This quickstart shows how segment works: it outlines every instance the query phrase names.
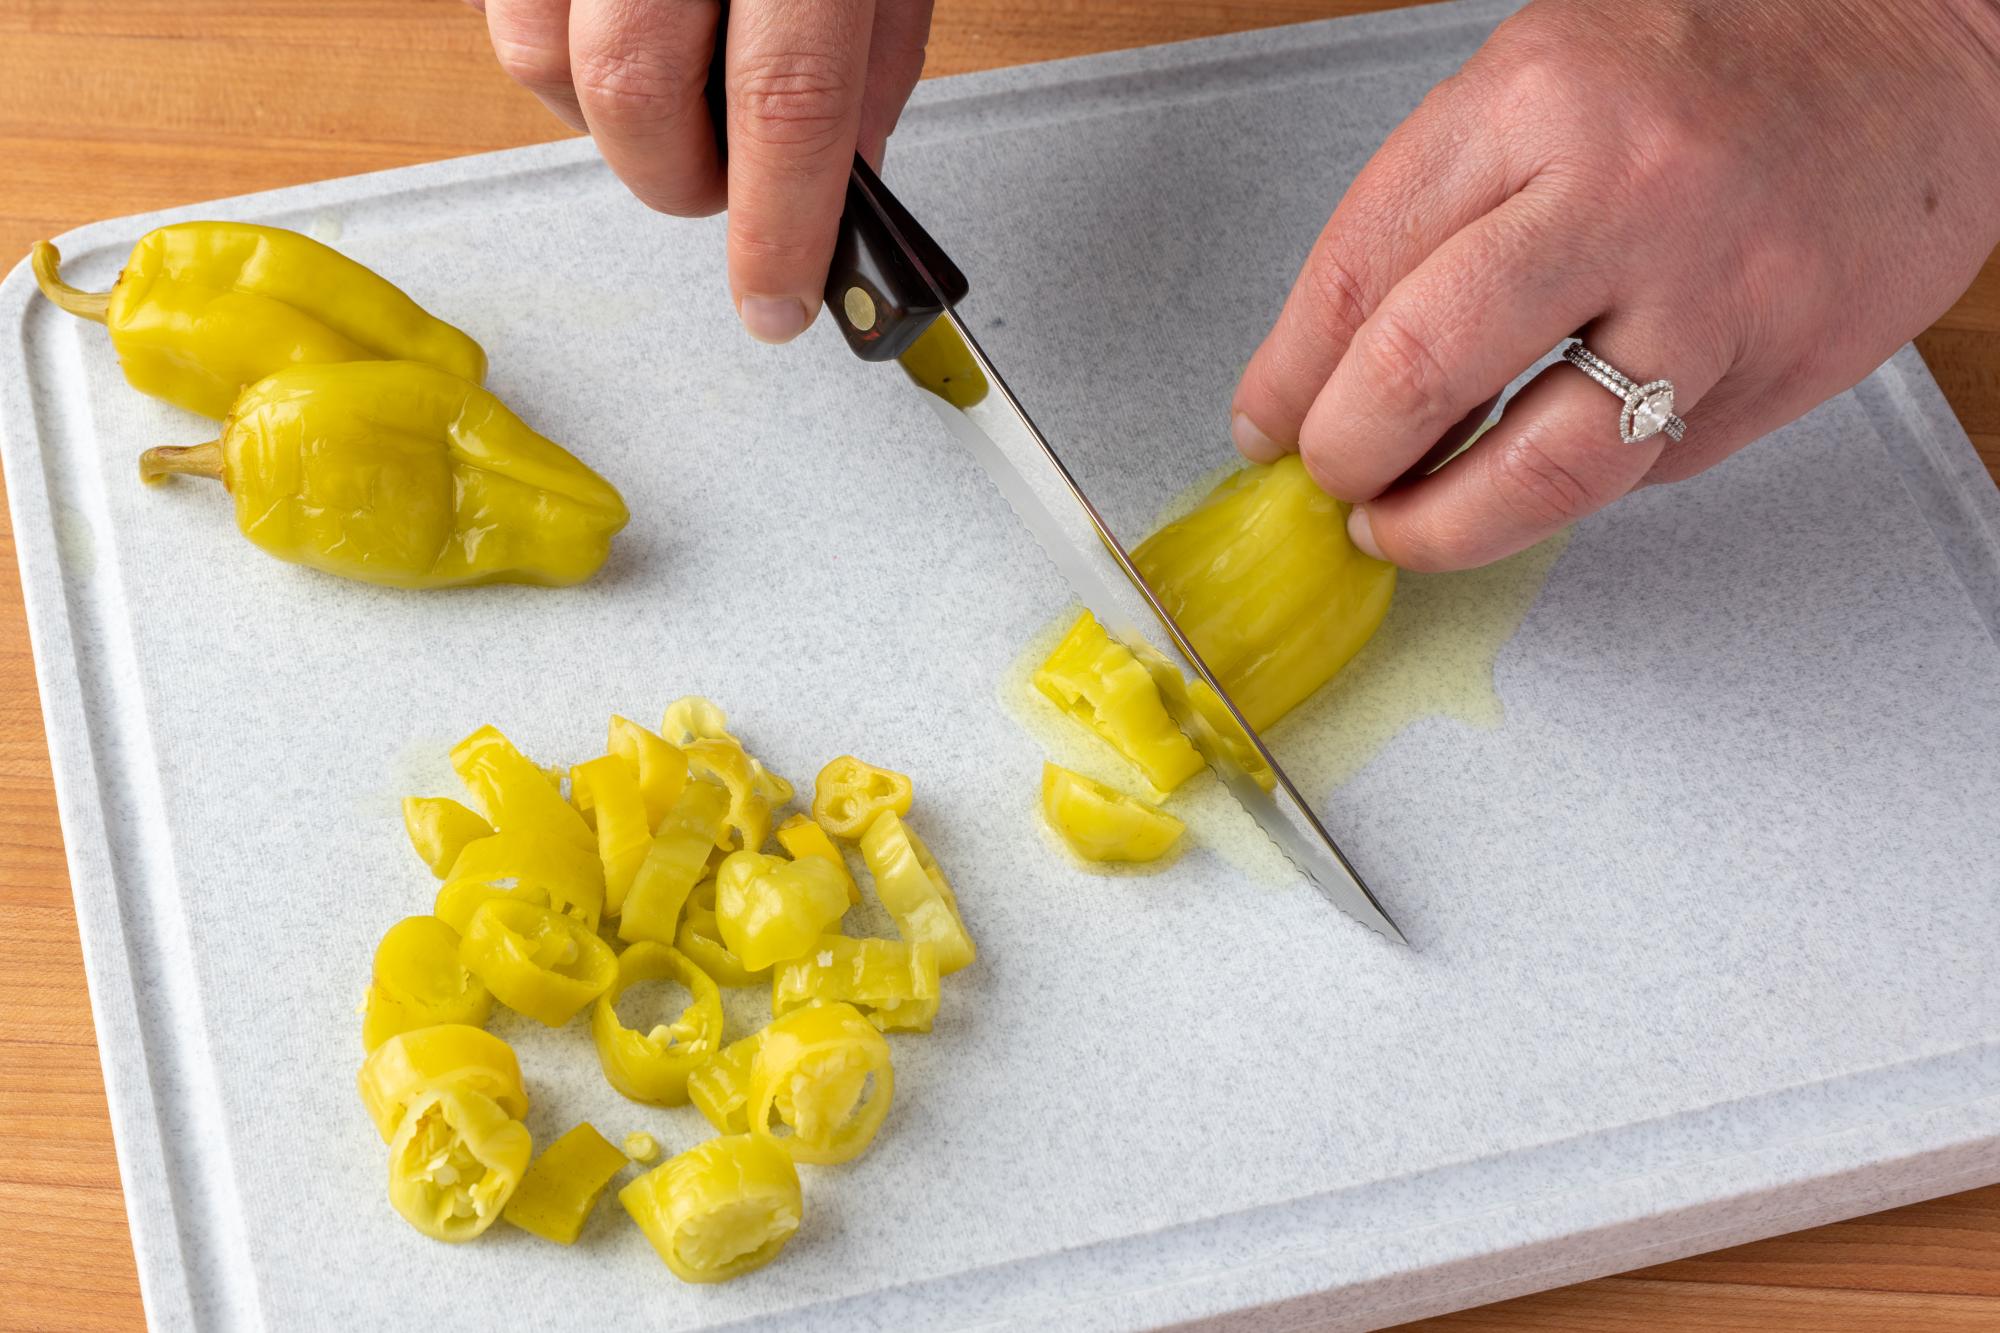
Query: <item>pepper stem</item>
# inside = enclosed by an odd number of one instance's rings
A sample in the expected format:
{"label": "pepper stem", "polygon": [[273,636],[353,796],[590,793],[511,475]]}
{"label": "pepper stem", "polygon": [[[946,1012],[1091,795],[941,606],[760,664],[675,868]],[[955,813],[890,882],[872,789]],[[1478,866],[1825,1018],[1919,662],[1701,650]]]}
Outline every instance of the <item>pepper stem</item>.
{"label": "pepper stem", "polygon": [[192,446],[159,446],[145,450],[140,459],[141,480],[153,485],[173,475],[187,475],[204,477],[225,483],[223,466],[224,460],[222,443],[219,439]]}
{"label": "pepper stem", "polygon": [[63,282],[60,276],[61,254],[54,245],[46,241],[37,241],[32,248],[32,269],[38,285],[45,296],[68,313],[100,323],[107,323],[111,292],[86,292]]}

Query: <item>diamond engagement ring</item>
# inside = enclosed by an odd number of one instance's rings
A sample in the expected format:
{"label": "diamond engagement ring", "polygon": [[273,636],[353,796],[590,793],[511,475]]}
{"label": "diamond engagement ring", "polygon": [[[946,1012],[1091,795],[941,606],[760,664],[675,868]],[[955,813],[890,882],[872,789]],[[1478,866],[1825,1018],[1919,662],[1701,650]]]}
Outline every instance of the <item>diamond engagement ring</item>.
{"label": "diamond engagement ring", "polygon": [[1578,339],[1565,346],[1562,358],[1622,400],[1619,427],[1621,440],[1629,444],[1641,442],[1663,431],[1676,443],[1683,438],[1686,423],[1673,413],[1675,389],[1670,381],[1661,379],[1642,384],[1636,382],[1590,351]]}

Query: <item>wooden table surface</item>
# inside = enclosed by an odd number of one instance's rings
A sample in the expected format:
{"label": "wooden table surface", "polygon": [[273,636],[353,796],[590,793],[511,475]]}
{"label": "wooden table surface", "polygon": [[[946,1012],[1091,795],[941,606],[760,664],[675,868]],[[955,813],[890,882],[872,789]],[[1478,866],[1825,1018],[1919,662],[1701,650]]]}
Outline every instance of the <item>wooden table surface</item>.
{"label": "wooden table surface", "polygon": [[[557,138],[568,132],[495,70],[478,17],[452,0],[7,0],[0,8],[0,270],[24,254],[31,241],[100,217]],[[132,1329],[143,1319],[106,1113],[10,533],[0,527],[0,985],[0,1329]],[[1434,1320],[1437,1329],[2000,1329],[2000,1186]],[[938,0],[929,72],[945,74],[1388,7],[1394,0]],[[1920,339],[1920,348],[1992,471],[2000,478],[2000,262],[1991,263],[1961,303]]]}

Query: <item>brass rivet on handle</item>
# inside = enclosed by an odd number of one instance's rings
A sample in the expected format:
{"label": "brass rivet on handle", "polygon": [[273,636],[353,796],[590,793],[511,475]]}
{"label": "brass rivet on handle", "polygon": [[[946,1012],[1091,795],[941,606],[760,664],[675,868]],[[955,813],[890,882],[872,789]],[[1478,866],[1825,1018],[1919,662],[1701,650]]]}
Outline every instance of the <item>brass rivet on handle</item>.
{"label": "brass rivet on handle", "polygon": [[842,303],[845,316],[850,326],[859,332],[866,332],[875,326],[877,318],[877,311],[874,301],[866,290],[857,285],[848,288],[844,294]]}

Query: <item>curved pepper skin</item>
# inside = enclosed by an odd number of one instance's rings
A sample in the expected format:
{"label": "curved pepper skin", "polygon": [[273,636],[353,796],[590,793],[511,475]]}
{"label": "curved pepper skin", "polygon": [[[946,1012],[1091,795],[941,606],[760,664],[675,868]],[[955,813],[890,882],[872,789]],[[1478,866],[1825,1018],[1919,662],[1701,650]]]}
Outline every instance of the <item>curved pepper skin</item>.
{"label": "curved pepper skin", "polygon": [[[616,982],[596,1001],[591,1020],[592,1038],[606,1079],[622,1094],[637,1101],[670,1106],[686,1104],[688,1075],[721,1048],[725,1021],[717,984],[682,954],[669,946],[651,942],[632,943],[618,958]],[[623,1026],[615,1010],[621,997],[634,985],[665,980],[675,981],[689,992],[691,1002],[673,1024],[656,1026],[646,1033]]]}
{"label": "curved pepper skin", "polygon": [[635,772],[645,806],[648,831],[654,829],[673,807],[686,785],[688,774],[686,757],[679,748],[638,724],[620,716],[614,716],[609,725],[606,750],[625,761]]}
{"label": "curved pepper skin", "polygon": [[720,986],[733,988],[763,985],[770,980],[770,969],[748,969],[723,941],[719,923],[712,905],[704,906],[691,898],[685,908],[675,939],[675,947],[692,960]]}
{"label": "curved pepper skin", "polygon": [[852,756],[840,756],[824,766],[816,778],[812,811],[813,819],[832,835],[850,840],[859,839],[884,811],[900,816],[909,813],[913,798],[912,781],[903,774],[869,765]]}
{"label": "curved pepper skin", "polygon": [[492,997],[483,983],[466,970],[459,958],[460,932],[435,916],[412,916],[399,921],[386,932],[375,951],[363,1025],[364,1048],[371,1050],[399,1033],[440,1024],[482,1025],[491,1013]]}
{"label": "curved pepper skin", "polygon": [[1067,769],[1045,762],[1041,787],[1041,803],[1045,819],[1075,853],[1087,861],[1135,863],[1155,861],[1168,852],[1186,829],[1182,821],[1152,805]]}
{"label": "curved pepper skin", "polygon": [[550,907],[595,929],[599,921],[604,887],[601,867],[595,857],[548,837],[504,831],[468,844],[454,863],[437,895],[433,913],[464,933],[477,906],[490,899],[510,899]]}
{"label": "curved pepper skin", "polygon": [[1170,792],[1205,767],[1202,758],[1168,713],[1153,676],[1126,645],[1112,638],[1086,610],[1032,676],[1033,685],[1061,709],[1091,729],[1140,770],[1156,791]]}
{"label": "curved pepper skin", "polygon": [[859,1008],[878,1029],[929,1032],[941,1001],[936,951],[931,944],[827,935],[802,956],[773,967],[772,1012],[776,1018],[809,1003],[844,1002]]}
{"label": "curved pepper skin", "polygon": [[739,849],[755,851],[763,846],[769,835],[774,793],[772,778],[732,737],[696,739],[682,747],[692,774],[701,775],[722,784],[731,796],[724,827],[716,845],[724,850]]}
{"label": "curved pepper skin", "polygon": [[848,869],[845,859],[824,828],[807,815],[795,813],[781,823],[775,833],[775,838],[791,858],[796,860],[811,856],[826,860],[839,870],[844,878],[851,906],[861,902],[860,890]]}
{"label": "curved pepper skin", "polygon": [[759,970],[804,952],[845,913],[849,904],[844,871],[815,856],[793,862],[751,851],[737,851],[725,859],[716,874],[716,915],[724,943],[747,969]]}
{"label": "curved pepper skin", "polygon": [[[835,1165],[859,1157],[869,1146],[893,1103],[894,1077],[889,1046],[879,1031],[851,1005],[830,1002],[795,1010],[769,1024],[753,1060],[748,1090],[748,1122],[752,1136],[772,1142],[797,1162]],[[771,1123],[774,1111],[792,1132],[777,1137]]]}
{"label": "curved pepper skin", "polygon": [[436,877],[443,879],[467,843],[492,835],[493,829],[483,818],[457,801],[440,797],[406,797],[402,806],[405,828],[414,849]]}
{"label": "curved pepper skin", "polygon": [[1352,545],[1347,533],[1348,505],[1325,494],[1311,479],[1298,455],[1288,455],[1273,464],[1246,466],[1217,486],[1193,512],[1162,527],[1132,551],[1133,562],[1253,728],[1261,733],[1336,674],[1372,636],[1389,609],[1398,573],[1393,565],[1368,557]]}
{"label": "curved pepper skin", "polygon": [[972,963],[977,951],[960,915],[954,891],[934,857],[920,838],[894,813],[885,813],[875,820],[861,840],[860,847],[875,884],[878,897],[896,923],[902,939],[913,944],[928,943],[935,949],[940,974],[948,975]]}
{"label": "curved pepper skin", "polygon": [[231,409],[219,440],[195,447],[150,449],[141,458],[141,476],[150,483],[180,473],[218,478],[232,495],[238,529],[255,544],[277,558],[349,579],[406,590],[510,582],[546,586],[572,586],[596,573],[630,515],[616,489],[566,450],[533,431],[488,391],[442,371],[409,361],[364,361],[285,368],[245,388]]}
{"label": "curved pepper skin", "polygon": [[689,781],[678,802],[660,824],[620,911],[618,937],[629,942],[648,940],[666,945],[674,940],[683,909],[725,829],[731,796],[721,785],[703,777]]}
{"label": "curved pepper skin", "polygon": [[617,955],[595,932],[575,919],[526,902],[499,898],[482,903],[472,916],[460,950],[465,966],[481,979],[500,1002],[551,1027],[559,1027],[611,987],[617,976]]}
{"label": "curved pepper skin", "polygon": [[465,1086],[444,1086],[426,1090],[410,1103],[391,1143],[389,1158],[389,1198],[396,1210],[423,1234],[449,1242],[463,1242],[479,1235],[496,1221],[528,1166],[533,1147],[528,1129],[492,1099]]}
{"label": "curved pepper skin", "polygon": [[461,1086],[493,1099],[514,1120],[525,1117],[529,1105],[517,1059],[507,1042],[479,1028],[460,1024],[442,1024],[396,1035],[371,1051],[357,1075],[357,1086],[372,1120],[385,1142],[391,1141],[409,1104],[422,1093],[440,1087]]}
{"label": "curved pepper skin", "polygon": [[760,1030],[724,1047],[701,1065],[689,1076],[687,1087],[690,1101],[721,1135],[748,1133],[749,1085],[758,1052],[762,1047],[767,1029]]}
{"label": "curved pepper skin", "polygon": [[417,361],[475,383],[485,378],[486,354],[468,335],[430,315],[402,291],[361,264],[302,234],[280,228],[236,222],[197,221],[161,227],[141,237],[109,294],[80,293],[59,278],[60,253],[45,241],[34,247],[34,273],[45,295],[71,313],[105,323],[125,375],[134,388],[203,415],[221,419],[244,387],[291,365],[364,361]]}
{"label": "curved pepper skin", "polygon": [[604,883],[604,912],[614,915],[620,911],[629,888],[652,843],[652,829],[636,766],[614,753],[572,768],[571,782],[572,800],[578,810],[594,816]]}
{"label": "curved pepper skin", "polygon": [[624,1153],[587,1122],[579,1124],[548,1146],[530,1165],[502,1211],[508,1222],[543,1238],[564,1245],[573,1244],[604,1191],[628,1162]]}
{"label": "curved pepper skin", "polygon": [[668,1267],[681,1280],[692,1283],[719,1283],[755,1270],[774,1259],[796,1231],[802,1216],[802,1198],[796,1168],[784,1153],[746,1134],[709,1140],[665,1162],[623,1188],[617,1197]]}

